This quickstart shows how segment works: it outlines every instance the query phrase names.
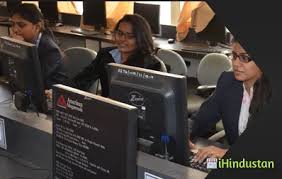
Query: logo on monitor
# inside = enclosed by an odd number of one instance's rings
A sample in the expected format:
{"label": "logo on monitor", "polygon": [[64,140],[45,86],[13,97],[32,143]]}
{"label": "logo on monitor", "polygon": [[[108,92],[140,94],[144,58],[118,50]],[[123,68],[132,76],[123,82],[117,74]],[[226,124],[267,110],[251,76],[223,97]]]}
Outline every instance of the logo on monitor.
{"label": "logo on monitor", "polygon": [[140,106],[144,104],[144,100],[145,102],[143,95],[136,91],[133,91],[129,93],[129,99],[130,103],[136,106]]}
{"label": "logo on monitor", "polygon": [[58,106],[65,109],[67,108],[67,104],[65,99],[63,95],[62,95],[58,98],[57,102],[57,106]]}

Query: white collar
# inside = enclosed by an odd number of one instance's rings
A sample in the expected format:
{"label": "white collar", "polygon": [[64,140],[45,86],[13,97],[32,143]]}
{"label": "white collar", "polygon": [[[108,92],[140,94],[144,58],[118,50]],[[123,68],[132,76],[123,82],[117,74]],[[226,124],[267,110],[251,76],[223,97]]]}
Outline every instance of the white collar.
{"label": "white collar", "polygon": [[42,32],[40,32],[37,39],[35,44],[38,49],[38,47],[42,36]]}
{"label": "white collar", "polygon": [[250,94],[248,93],[244,84],[243,82],[243,86],[244,92],[245,93],[252,99],[253,95],[253,85],[250,89]]}

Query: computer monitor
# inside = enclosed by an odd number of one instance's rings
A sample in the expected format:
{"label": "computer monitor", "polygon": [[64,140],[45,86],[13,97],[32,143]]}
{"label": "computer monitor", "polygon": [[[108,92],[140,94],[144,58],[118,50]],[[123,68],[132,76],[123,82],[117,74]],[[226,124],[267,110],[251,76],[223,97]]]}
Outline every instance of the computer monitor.
{"label": "computer monitor", "polygon": [[[26,107],[33,107],[36,112],[47,113],[47,106],[44,91],[43,76],[42,76],[40,63],[38,58],[37,49],[35,45],[8,37],[4,37],[0,37],[0,59],[4,60],[7,65],[7,78],[8,82],[13,94],[15,94],[15,97],[19,97],[15,101],[17,108],[25,111]],[[19,102],[21,106],[18,106]]]}
{"label": "computer monitor", "polygon": [[44,17],[44,19],[48,21],[48,22],[54,24],[52,23],[57,23],[59,20],[59,16],[57,4],[57,0],[47,0],[49,1],[44,0],[40,0],[38,1],[39,7]]}
{"label": "computer monitor", "polygon": [[151,28],[153,36],[161,36],[161,32],[160,17],[160,5],[152,4],[146,4],[138,3],[134,3],[134,13],[143,16],[148,22]]}
{"label": "computer monitor", "polygon": [[218,16],[215,15],[204,30],[198,33],[197,34],[197,38],[200,40],[208,41],[212,44],[210,45],[215,45],[218,43],[225,43],[226,30],[225,27],[224,23],[220,20]]}
{"label": "computer monitor", "polygon": [[[186,77],[184,76],[172,74],[151,70],[135,67],[119,64],[110,63],[108,66],[109,84],[110,88],[109,95],[110,98],[134,106],[138,108],[138,127],[139,149],[150,154],[184,165],[188,166],[188,131],[187,108],[187,86]],[[166,147],[169,154],[170,155],[166,155]]]}
{"label": "computer monitor", "polygon": [[53,90],[53,104],[54,108],[53,123],[53,168],[54,178],[93,179],[132,179],[137,177],[136,157],[137,153],[136,148],[137,143],[136,140],[137,131],[136,127],[137,119],[137,109],[133,106],[103,97],[99,96],[66,86],[62,85],[54,85]]}
{"label": "computer monitor", "polygon": [[106,2],[103,0],[84,0],[83,3],[83,25],[92,26],[94,26],[95,30],[100,31],[103,27],[104,29],[107,27],[106,16]]}
{"label": "computer monitor", "polygon": [[198,26],[197,22],[198,23],[200,23],[199,16],[200,11],[197,14],[197,10],[193,10],[196,11],[192,17],[192,22],[191,26],[193,27],[190,28],[186,39],[187,40],[191,42],[196,42],[209,43],[209,45],[214,46],[215,46],[219,43],[225,43],[226,39],[226,29],[224,24],[220,18],[216,15],[215,15],[204,29],[200,32],[196,32],[194,26]]}
{"label": "computer monitor", "polygon": [[21,0],[6,0],[7,8],[9,13],[11,13],[11,12],[14,8],[22,3]]}

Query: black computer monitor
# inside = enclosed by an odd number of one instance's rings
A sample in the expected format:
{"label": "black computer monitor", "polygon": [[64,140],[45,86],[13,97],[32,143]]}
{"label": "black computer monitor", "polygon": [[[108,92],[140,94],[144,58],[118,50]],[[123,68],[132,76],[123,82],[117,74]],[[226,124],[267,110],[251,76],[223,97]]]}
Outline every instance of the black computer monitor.
{"label": "black computer monitor", "polygon": [[[15,101],[17,108],[25,111],[25,106],[29,107],[33,107],[36,112],[47,113],[47,106],[44,91],[43,77],[42,76],[40,63],[38,58],[37,49],[35,45],[8,37],[0,37],[0,59],[4,60],[7,65],[7,79],[10,87],[13,93],[18,97]],[[21,107],[17,106],[18,102],[20,102]]]}
{"label": "black computer monitor", "polygon": [[[193,42],[198,42],[209,43],[209,45],[214,46],[215,46],[219,43],[225,43],[226,39],[226,29],[224,24],[220,18],[216,15],[215,15],[204,29],[200,32],[196,33],[195,30],[196,29],[190,28],[190,29],[187,36],[187,40]],[[193,17],[192,20],[193,22],[193,18],[195,19],[199,18],[197,15]]]}
{"label": "black computer monitor", "polygon": [[106,16],[106,2],[103,0],[84,0],[83,3],[83,24],[85,25],[94,26],[95,28],[95,30],[101,30],[101,28],[105,28],[107,27]]}
{"label": "black computer monitor", "polygon": [[148,22],[151,28],[152,32],[154,36],[161,36],[161,32],[160,17],[160,5],[152,4],[146,4],[138,3],[134,3],[134,13],[143,16]]}
{"label": "black computer monitor", "polygon": [[53,173],[54,178],[92,179],[132,179],[136,178],[136,157],[137,153],[136,149],[137,121],[137,109],[133,106],[76,89],[62,85],[54,85],[53,90],[53,104],[54,108],[53,123]]}
{"label": "black computer monitor", "polygon": [[11,13],[13,9],[22,3],[21,0],[6,0],[8,12]]}
{"label": "black computer monitor", "polygon": [[[115,100],[135,106],[138,108],[138,125],[139,149],[156,156],[162,157],[183,165],[188,165],[188,146],[187,142],[188,136],[187,105],[187,84],[185,76],[177,75],[140,68],[124,65],[112,63],[108,65],[109,81],[110,90],[109,95],[110,98]],[[169,155],[165,155],[165,147],[166,145]]]}
{"label": "black computer monitor", "polygon": [[59,16],[57,4],[57,0],[47,0],[49,1],[44,0],[40,0],[38,1],[39,7],[44,17],[44,19],[51,23],[57,23],[59,20]]}

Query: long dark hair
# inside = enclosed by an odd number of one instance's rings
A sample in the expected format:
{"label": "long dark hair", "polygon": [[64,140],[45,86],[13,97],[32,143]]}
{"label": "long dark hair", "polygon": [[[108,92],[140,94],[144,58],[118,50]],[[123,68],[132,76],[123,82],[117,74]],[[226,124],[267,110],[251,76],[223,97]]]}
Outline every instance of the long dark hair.
{"label": "long dark hair", "polygon": [[136,38],[137,48],[138,51],[145,55],[146,54],[152,54],[154,51],[154,47],[153,42],[151,29],[146,19],[141,16],[137,14],[128,14],[124,16],[123,17],[123,18],[119,20],[114,30],[118,30],[120,23],[125,22],[131,24],[133,29],[133,33]]}
{"label": "long dark hair", "polygon": [[16,15],[16,14],[20,16],[24,19],[32,23],[33,24],[41,23],[42,25],[41,32],[42,32],[48,35],[56,42],[58,42],[57,41],[53,33],[48,27],[47,23],[44,21],[44,17],[40,10],[36,5],[29,3],[22,3],[24,4],[20,4],[13,9],[12,8],[11,15],[11,16]]}
{"label": "long dark hair", "polygon": [[252,118],[259,112],[263,109],[264,105],[265,105],[270,102],[270,101],[272,94],[272,88],[269,80],[265,74],[263,72],[262,75],[255,83],[253,88],[254,88],[253,98],[252,99],[249,110],[250,116]]}

